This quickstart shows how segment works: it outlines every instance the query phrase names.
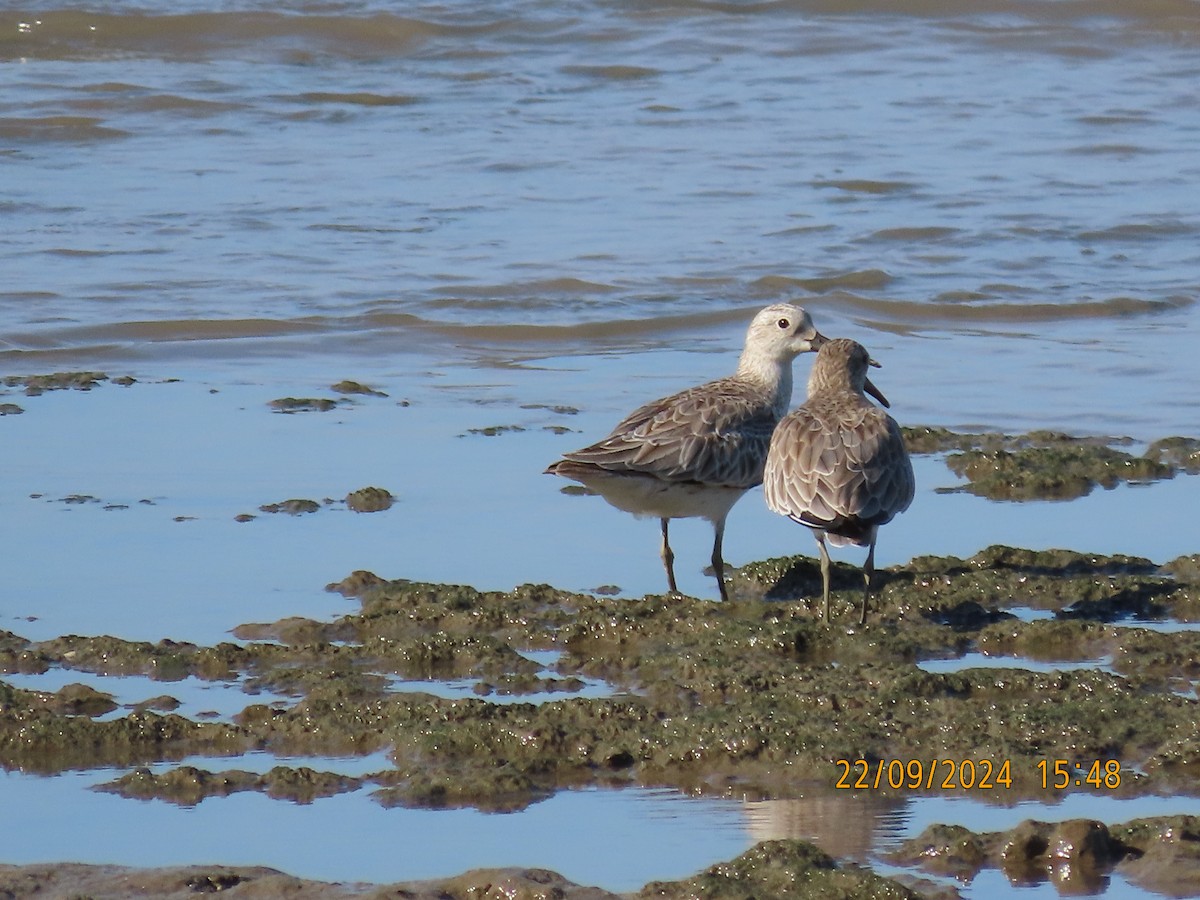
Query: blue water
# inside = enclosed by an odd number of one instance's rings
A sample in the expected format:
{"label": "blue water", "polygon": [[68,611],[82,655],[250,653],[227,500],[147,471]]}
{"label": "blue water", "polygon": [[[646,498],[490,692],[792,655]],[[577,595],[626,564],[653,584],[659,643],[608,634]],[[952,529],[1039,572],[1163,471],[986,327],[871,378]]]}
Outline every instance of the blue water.
{"label": "blue water", "polygon": [[[560,453],[596,439],[638,403],[731,371],[752,312],[780,298],[805,304],[824,333],[860,339],[884,365],[876,378],[902,424],[1132,436],[1139,443],[1200,429],[1200,215],[1196,208],[1200,10],[1194,2],[824,2],[455,2],[409,6],[183,0],[140,8],[101,2],[80,10],[41,0],[0,15],[0,377],[93,367],[140,383],[31,397],[0,386],[0,399],[25,411],[0,417],[0,542],[6,557],[0,627],[36,640],[70,632],[217,642],[243,622],[341,615],[351,603],[323,587],[354,570],[497,589],[541,580],[574,590],[616,584],[627,598],[663,589],[655,522],[636,522],[591,498],[568,497],[540,470]],[[194,861],[269,864],[312,877],[364,880],[426,877],[437,854],[421,841],[468,832],[453,865],[546,864],[577,880],[626,891],[733,856],[756,841],[730,800],[686,800],[658,793],[567,792],[516,816],[383,810],[361,793],[297,807],[245,794],[183,810],[88,791],[112,773],[0,774],[0,806],[18,803],[38,816],[4,861],[63,859],[138,864]],[[966,556],[991,543],[1139,554],[1161,562],[1196,551],[1197,478],[1105,491],[1068,503],[1002,504],[934,489],[958,484],[938,459],[917,460],[917,501],[879,540],[881,566],[929,553]],[[724,550],[732,563],[813,550],[810,535],[769,513],[754,491],[731,514]],[[818,819],[827,842],[853,820],[855,840],[830,852],[870,859],[890,814],[860,800]],[[706,523],[672,526],[681,589],[713,598]],[[266,403],[282,396],[334,396],[328,386],[349,376],[386,392],[322,413],[278,415]],[[398,496],[388,513],[354,515],[339,501],[370,483]],[[334,501],[308,517],[267,516],[258,506],[295,497]],[[914,824],[948,809],[919,799],[900,813]],[[1036,896],[981,877],[975,892]],[[591,828],[566,847],[563,826]]]}

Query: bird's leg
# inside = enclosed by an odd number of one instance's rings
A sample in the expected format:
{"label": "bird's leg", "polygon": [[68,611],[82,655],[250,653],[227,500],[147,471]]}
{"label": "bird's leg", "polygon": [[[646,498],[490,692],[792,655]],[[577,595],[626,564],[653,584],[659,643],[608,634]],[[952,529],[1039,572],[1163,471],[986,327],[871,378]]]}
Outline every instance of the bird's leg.
{"label": "bird's leg", "polygon": [[679,594],[677,587],[673,568],[674,556],[669,544],[668,535],[669,518],[661,518],[661,525],[662,541],[660,554],[662,559],[667,576],[670,594]]}
{"label": "bird's leg", "polygon": [[866,625],[868,599],[870,591],[874,567],[875,537],[872,534],[868,554],[863,566],[864,584],[863,604],[860,621],[860,625]]}
{"label": "bird's leg", "polygon": [[720,522],[714,523],[715,535],[712,557],[711,561],[718,584],[721,601],[729,601],[724,576],[724,562],[722,552],[723,533],[725,524],[723,518]]}
{"label": "bird's leg", "polygon": [[830,560],[826,546],[823,532],[815,530],[814,535],[818,543],[820,554],[820,566],[823,582],[824,622],[829,623],[830,619]]}

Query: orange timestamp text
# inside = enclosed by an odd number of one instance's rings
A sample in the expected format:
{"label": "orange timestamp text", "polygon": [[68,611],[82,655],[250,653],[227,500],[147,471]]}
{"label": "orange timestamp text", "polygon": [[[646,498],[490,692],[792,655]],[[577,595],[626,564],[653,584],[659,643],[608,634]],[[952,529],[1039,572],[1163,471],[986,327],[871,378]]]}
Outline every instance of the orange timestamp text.
{"label": "orange timestamp text", "polygon": [[1080,787],[1084,786],[1114,790],[1121,786],[1121,764],[1117,759],[1076,761],[1064,759],[1040,760],[1036,766],[1039,772],[1043,789],[1063,790],[1072,786]]}
{"label": "orange timestamp text", "polygon": [[1012,788],[1012,763],[1008,759],[997,762],[987,759],[940,759],[924,760],[879,759],[875,761],[838,759],[834,762],[841,772],[835,787],[839,789],[890,789],[958,790]]}
{"label": "orange timestamp text", "polygon": [[[839,759],[834,761],[840,773],[835,785],[837,789],[860,790],[869,789],[978,790],[1011,789],[1014,783],[1012,760],[968,759],[886,759],[860,760]],[[1117,759],[1091,760],[1043,759],[1034,765],[1043,790],[1064,790],[1072,786],[1114,790],[1120,787],[1122,770],[1121,763]]]}

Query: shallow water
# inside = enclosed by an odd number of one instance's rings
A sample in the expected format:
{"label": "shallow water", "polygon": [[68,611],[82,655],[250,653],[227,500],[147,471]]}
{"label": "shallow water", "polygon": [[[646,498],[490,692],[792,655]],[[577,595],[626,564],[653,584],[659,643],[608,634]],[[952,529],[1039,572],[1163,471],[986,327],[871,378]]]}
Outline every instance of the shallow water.
{"label": "shallow water", "polygon": [[[69,632],[216,642],[242,622],[340,615],[349,601],[321,589],[353,570],[502,589],[538,580],[577,590],[617,584],[625,598],[664,588],[654,522],[635,522],[592,498],[565,497],[541,469],[560,453],[598,437],[638,402],[731,370],[754,309],[780,298],[804,303],[825,333],[861,339],[884,364],[877,379],[904,424],[1158,437],[1198,433],[1200,221],[1196,208],[1200,15],[1194,3],[899,2],[450,3],[391,10],[381,4],[175,0],[149,12],[101,2],[85,13],[43,1],[0,12],[0,272],[0,376],[91,366],[140,379],[133,387],[2,397],[26,412],[1,417],[0,542],[7,554],[0,627],[38,640]],[[570,792],[513,817],[385,810],[355,794],[301,808],[253,795],[206,802],[192,812],[87,792],[97,772],[47,778],[0,774],[2,800],[47,811],[4,861],[60,860],[68,845],[96,862],[174,862],[184,829],[205,860],[316,867],[338,855],[320,845],[317,818],[338,814],[351,832],[406,839],[470,820],[477,855],[454,866],[521,863],[512,823],[530,821],[529,843],[552,845],[563,822],[589,821],[594,805],[616,807],[613,829],[588,837],[600,874],[553,855],[535,860],[578,880],[626,890],[730,857],[753,842],[734,801],[682,800],[655,792]],[[920,459],[915,506],[880,537],[881,566],[929,553],[966,556],[991,543],[1139,554],[1160,562],[1194,552],[1200,478],[1115,489],[1068,503],[1001,504],[934,490],[958,483],[937,459]],[[725,554],[735,564],[812,549],[810,536],[767,512],[754,492],[731,514]],[[681,589],[713,598],[706,523],[673,525]],[[389,512],[356,515],[337,502],[299,518],[258,512],[258,506],[295,497],[338,500],[371,483],[400,498]],[[281,396],[324,396],[345,376],[386,391],[325,413],[275,414],[265,404]],[[422,878],[416,865],[379,871],[368,848],[318,878]],[[220,845],[247,808],[302,851],[287,857],[248,833]],[[950,808],[925,798],[904,804],[908,821],[946,821]],[[877,816],[860,797],[861,850],[878,847]],[[671,871],[612,864],[650,846]],[[130,835],[162,833],[163,852],[152,856]],[[1134,817],[1116,809],[1092,813],[1111,822]]]}
{"label": "shallow water", "polygon": [[0,240],[2,363],[7,370],[40,371],[70,363],[214,367],[265,355],[385,358],[400,353],[501,363],[567,353],[647,349],[726,337],[767,299],[803,298],[827,332],[861,337],[889,367],[886,380],[908,416],[924,422],[1022,427],[1034,423],[1151,437],[1192,427],[1200,402],[1175,371],[1197,339],[1198,220],[1188,194],[1195,175],[1197,13],[1187,0],[1169,0],[1146,12],[1094,0],[1071,4],[728,4],[458,3],[412,7],[403,18],[380,7],[173,3],[163,13],[69,12],[45,2],[0,15],[0,52],[11,80],[0,106],[6,233]]}
{"label": "shallow water", "polygon": [[[0,772],[0,800],[6,809],[23,809],[22,826],[6,836],[5,861],[40,862],[71,861],[159,866],[195,864],[269,865],[298,876],[331,881],[384,883],[401,880],[452,877],[469,866],[534,866],[554,869],[574,881],[630,891],[655,878],[685,878],[714,860],[734,857],[749,845],[739,806],[735,801],[687,798],[665,790],[563,791],[517,815],[497,815],[466,809],[435,812],[382,807],[363,790],[306,804],[282,803],[260,794],[237,794],[185,808],[157,801],[136,802],[89,788],[123,773],[105,770],[40,778]],[[197,766],[251,769],[244,758],[193,761]],[[324,760],[303,760],[302,764],[327,765]]]}
{"label": "shallow water", "polygon": [[[28,411],[0,421],[21,452],[0,481],[0,540],[15,560],[0,607],[0,626],[35,640],[70,633],[112,633],[138,641],[169,638],[210,644],[230,639],[229,630],[246,622],[269,622],[292,615],[325,618],[351,609],[350,602],[323,589],[358,568],[403,578],[506,590],[523,583],[548,583],[577,591],[615,584],[626,598],[665,590],[655,522],[630,518],[594,498],[563,495],[561,480],[540,473],[544,465],[610,420],[602,413],[559,414],[525,407],[548,393],[555,374],[518,371],[500,384],[472,369],[455,373],[457,383],[405,394],[413,381],[373,382],[391,397],[368,397],[342,409],[287,415],[270,411],[269,400],[293,394],[327,396],[340,371],[332,368],[324,381],[210,386],[202,383],[104,385],[87,393],[62,391],[20,400]],[[1073,502],[996,503],[968,494],[937,494],[959,480],[935,457],[916,458],[919,494],[911,509],[881,533],[877,555],[880,565],[895,565],[922,554],[967,556],[994,542],[1037,549],[1064,546],[1101,553],[1128,552],[1162,562],[1196,550],[1191,519],[1200,497],[1200,479],[1188,475],[1150,485],[1100,490]],[[816,551],[810,534],[767,511],[757,490],[736,506],[729,520],[724,555],[733,563]],[[682,520],[671,526],[681,589],[698,597],[718,596],[707,567],[713,529],[701,520]],[[354,514],[341,502],[349,492],[368,485],[383,486],[399,498],[391,510]],[[296,497],[334,502],[301,516],[263,513],[258,507]],[[514,422],[526,430],[486,436],[469,431]],[[90,436],[86,451],[61,437],[71,431]],[[861,564],[863,552],[850,549],[837,557]],[[564,422],[574,430],[566,435],[543,429]]]}
{"label": "shallow water", "polygon": [[1041,661],[1018,657],[991,656],[976,652],[969,652],[956,659],[925,660],[917,663],[917,667],[928,672],[941,673],[956,672],[971,668],[1012,668],[1040,672],[1073,671],[1093,669],[1111,674],[1118,674],[1112,669],[1111,658],[1077,661]]}

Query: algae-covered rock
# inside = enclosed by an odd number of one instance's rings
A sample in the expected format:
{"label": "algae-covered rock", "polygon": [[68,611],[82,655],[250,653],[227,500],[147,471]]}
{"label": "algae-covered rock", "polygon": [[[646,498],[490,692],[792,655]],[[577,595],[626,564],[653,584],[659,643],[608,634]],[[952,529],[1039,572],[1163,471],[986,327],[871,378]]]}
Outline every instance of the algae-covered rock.
{"label": "algae-covered rock", "polygon": [[956,433],[944,428],[921,426],[915,427],[901,427],[907,448],[911,454],[930,454],[951,451],[982,450],[1000,449],[1011,440],[1002,434]]}
{"label": "algae-covered rock", "polygon": [[340,593],[346,597],[361,597],[368,589],[377,588],[387,584],[386,580],[371,572],[364,570],[357,570],[340,581],[326,585],[326,591]]}
{"label": "algae-covered rock", "polygon": [[552,795],[558,786],[552,777],[538,777],[538,773],[498,760],[494,766],[482,769],[474,767],[460,771],[425,772],[412,770],[407,777],[392,777],[389,784],[376,792],[375,797],[385,807],[401,806],[415,808],[451,808],[472,807],[491,812],[515,812]]}
{"label": "algae-covered rock", "polygon": [[78,371],[76,372],[60,372],[43,375],[21,376],[9,376],[4,378],[4,385],[11,387],[22,386],[28,396],[37,396],[47,391],[73,389],[86,391],[91,389],[101,382],[109,380],[105,373],[90,371]]}
{"label": "algae-covered rock", "polygon": [[969,480],[964,490],[993,499],[1008,500],[1048,499],[1065,500],[1086,496],[1097,485],[1109,489],[1124,481],[1141,482],[1172,477],[1174,469],[1169,465],[1106,447],[1067,445],[991,451],[970,450],[950,455],[945,462],[954,473]]}
{"label": "algae-covered rock", "polygon": [[67,715],[80,715],[93,717],[105,715],[118,707],[111,694],[101,692],[88,685],[76,683],[66,685],[55,693],[52,703],[53,708]]}
{"label": "algae-covered rock", "polygon": [[174,714],[160,715],[150,712],[132,712],[123,718],[101,721],[82,716],[63,715],[39,703],[37,692],[17,691],[0,682],[0,759],[5,767],[20,767],[29,771],[48,774],[74,768],[133,765],[197,754],[230,754],[243,752],[251,747],[249,736],[234,727],[217,723],[198,723]]}
{"label": "algae-covered rock", "polygon": [[[454,898],[468,898],[482,900],[605,900],[618,896],[596,888],[580,886],[569,881],[557,873],[542,869],[507,868],[474,870],[438,883],[435,894],[432,889],[429,894],[421,893],[419,897]],[[418,897],[405,891],[404,896]]]}
{"label": "algae-covered rock", "polygon": [[145,767],[140,767],[110,782],[97,785],[96,790],[138,799],[157,799],[183,806],[196,806],[207,798],[228,796],[238,792],[260,791],[275,799],[284,799],[307,805],[318,798],[356,790],[363,784],[362,779],[300,767],[277,766],[264,775],[241,770],[213,772],[192,766],[180,766],[158,774]]}
{"label": "algae-covered rock", "polygon": [[1180,581],[1195,584],[1200,584],[1200,553],[1179,557],[1165,565],[1164,569]]}
{"label": "algae-covered rock", "polygon": [[285,513],[293,516],[317,512],[321,506],[318,502],[308,499],[290,499],[282,502],[262,505],[258,508],[262,511],[269,513]]}
{"label": "algae-covered rock", "polygon": [[338,401],[326,398],[305,398],[285,397],[270,401],[268,405],[273,411],[285,414],[292,414],[311,411],[322,412],[337,408]]}
{"label": "algae-covered rock", "polygon": [[358,382],[350,380],[343,380],[332,385],[330,389],[338,393],[382,397],[388,397],[386,393],[380,391]]}
{"label": "algae-covered rock", "polygon": [[919,865],[931,873],[950,876],[966,881],[970,881],[987,862],[987,848],[980,837],[963,826],[935,824],[928,827],[918,836],[905,842],[900,848],[889,855],[891,859],[906,865]]}
{"label": "algae-covered rock", "polygon": [[1192,474],[1200,473],[1200,439],[1183,437],[1171,437],[1155,441],[1150,445],[1145,454],[1147,458]]}
{"label": "algae-covered rock", "polygon": [[1076,819],[1055,823],[1026,820],[1008,831],[978,834],[960,826],[934,825],[888,854],[889,861],[967,880],[972,878],[984,867],[999,868],[1011,883],[1030,886],[1051,881],[1062,896],[1103,894],[1113,872],[1146,890],[1173,897],[1195,896],[1200,885],[1200,820],[1192,816],[1172,816],[1135,820],[1126,824],[1109,826],[1096,820]]}
{"label": "algae-covered rock", "polygon": [[656,882],[646,885],[637,896],[643,898],[721,900],[742,900],[747,897],[798,898],[819,898],[823,900],[920,900],[920,895],[892,880],[883,878],[864,868],[847,863],[839,864],[815,846],[804,841],[782,840],[761,843],[732,861],[715,865],[691,879],[670,883]]}
{"label": "algae-covered rock", "polygon": [[1119,645],[1121,636],[1118,630],[1097,622],[1073,618],[1043,620],[1028,622],[1012,619],[988,625],[978,632],[975,645],[980,651],[993,656],[1011,656],[1049,662],[1078,661],[1106,657]]}
{"label": "algae-covered rock", "polygon": [[1200,818],[1188,814],[1135,820],[1109,829],[1113,838],[1133,851],[1120,864],[1119,871],[1131,881],[1147,890],[1171,897],[1195,896],[1200,890]]}
{"label": "algae-covered rock", "polygon": [[1111,488],[1122,482],[1144,482],[1170,478],[1179,472],[1200,473],[1200,439],[1177,437],[1155,441],[1141,457],[1119,448],[1133,443],[1129,438],[1101,437],[1079,437],[1052,431],[1035,431],[1021,436],[992,433],[956,433],[942,428],[914,427],[902,429],[911,454],[946,454],[946,466],[969,483],[946,491],[965,491],[996,500],[1069,499],[1085,496],[1097,486]]}
{"label": "algae-covered rock", "polygon": [[518,433],[526,431],[526,427],[516,424],[508,424],[504,425],[496,425],[469,429],[460,437],[468,435],[479,435],[491,437],[509,433]]}
{"label": "algae-covered rock", "polygon": [[133,704],[132,709],[139,712],[143,711],[172,712],[176,710],[182,705],[179,700],[169,695],[159,695]]}
{"label": "algae-covered rock", "polygon": [[386,489],[375,487],[366,487],[352,492],[345,497],[348,508],[355,512],[365,513],[383,511],[390,508],[395,500],[394,496]]}
{"label": "algae-covered rock", "polygon": [[108,783],[97,785],[96,790],[138,799],[162,799],[183,806],[195,806],[208,797],[219,797],[253,789],[257,778],[253,773],[244,771],[232,771],[213,773],[190,766],[182,766],[161,775],[155,774],[147,767],[140,767]]}

